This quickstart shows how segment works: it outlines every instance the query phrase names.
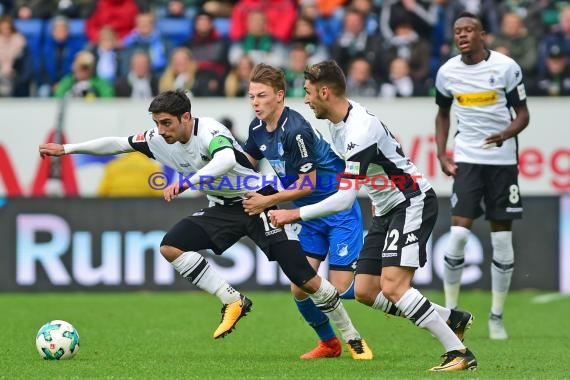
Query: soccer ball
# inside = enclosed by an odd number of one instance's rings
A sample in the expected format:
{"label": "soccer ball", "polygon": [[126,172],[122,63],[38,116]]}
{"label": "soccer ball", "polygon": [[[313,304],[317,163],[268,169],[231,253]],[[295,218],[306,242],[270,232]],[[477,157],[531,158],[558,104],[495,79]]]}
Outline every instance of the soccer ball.
{"label": "soccer ball", "polygon": [[53,360],[70,359],[76,354],[79,349],[79,336],[77,330],[68,322],[61,320],[53,320],[43,325],[39,330],[36,337],[36,346],[39,353],[42,358],[48,360]]}

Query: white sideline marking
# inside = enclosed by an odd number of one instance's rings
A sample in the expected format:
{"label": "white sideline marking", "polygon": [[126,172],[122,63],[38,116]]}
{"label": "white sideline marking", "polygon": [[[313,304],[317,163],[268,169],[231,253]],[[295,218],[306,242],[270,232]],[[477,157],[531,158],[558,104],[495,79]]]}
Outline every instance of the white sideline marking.
{"label": "white sideline marking", "polygon": [[549,303],[555,301],[565,298],[570,298],[570,294],[554,293],[547,293],[549,294],[540,295],[533,298],[532,303],[543,304]]}

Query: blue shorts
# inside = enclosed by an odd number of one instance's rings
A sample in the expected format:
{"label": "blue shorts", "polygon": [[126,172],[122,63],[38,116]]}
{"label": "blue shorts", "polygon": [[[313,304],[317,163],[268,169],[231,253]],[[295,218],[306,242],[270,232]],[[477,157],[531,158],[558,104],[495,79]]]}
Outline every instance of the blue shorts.
{"label": "blue shorts", "polygon": [[352,208],[326,217],[309,221],[303,221],[299,222],[300,226],[298,233],[302,248],[307,256],[324,261],[328,253],[329,256],[329,269],[338,270],[353,271],[356,266],[356,262],[363,245],[363,227],[360,207],[358,202],[354,202]]}

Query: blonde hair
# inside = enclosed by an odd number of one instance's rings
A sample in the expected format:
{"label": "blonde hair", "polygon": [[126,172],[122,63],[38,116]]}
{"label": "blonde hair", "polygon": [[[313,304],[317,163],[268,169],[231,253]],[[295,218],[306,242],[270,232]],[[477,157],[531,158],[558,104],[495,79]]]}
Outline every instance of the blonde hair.
{"label": "blonde hair", "polygon": [[245,55],[241,57],[236,65],[234,65],[226,77],[224,84],[224,93],[226,97],[231,97],[242,96],[239,93],[242,88],[239,88],[244,84],[243,80],[238,73],[240,64],[244,63],[248,64],[251,70],[253,70],[254,64],[250,56]]}
{"label": "blonde hair", "polygon": [[91,52],[86,50],[81,50],[83,51],[79,51],[74,57],[74,60],[72,66],[74,70],[75,70],[82,66],[87,66],[93,69],[95,65],[95,57]]}
{"label": "blonde hair", "polygon": [[186,81],[184,85],[184,89],[191,89],[194,85],[197,69],[197,64],[190,49],[184,47],[180,47],[173,51],[170,57],[169,63],[163,74],[160,78],[159,83],[159,91],[161,92],[171,90],[176,90],[175,86],[175,82],[177,75],[174,70],[173,65],[173,59],[175,55],[181,53],[185,54],[189,61],[189,66],[186,72]]}
{"label": "blonde hair", "polygon": [[286,86],[285,77],[283,71],[279,68],[274,67],[264,63],[260,63],[254,67],[250,77],[250,82],[259,83],[267,85],[273,88],[276,92],[280,90],[285,92]]}

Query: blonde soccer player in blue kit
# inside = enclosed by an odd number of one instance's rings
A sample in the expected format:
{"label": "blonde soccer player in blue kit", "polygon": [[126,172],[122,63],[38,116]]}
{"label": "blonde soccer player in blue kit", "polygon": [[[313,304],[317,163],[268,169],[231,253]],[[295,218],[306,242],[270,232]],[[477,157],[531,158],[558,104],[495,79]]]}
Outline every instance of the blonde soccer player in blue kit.
{"label": "blonde soccer player in blue kit", "polygon": [[[344,163],[332,150],[330,146],[302,115],[285,105],[285,78],[282,70],[266,64],[258,64],[250,76],[249,93],[250,102],[256,116],[250,124],[248,138],[243,148],[255,165],[261,159],[267,159],[285,190],[271,195],[264,195],[253,192],[248,194],[249,198],[243,202],[246,212],[254,215],[280,203],[290,201],[297,206],[316,203],[335,193],[339,185],[338,176],[344,169]],[[329,265],[329,279],[338,290],[341,298],[354,299],[354,268],[363,243],[360,206],[356,203],[344,212],[299,224],[298,232],[301,245],[309,261],[316,271],[328,255]],[[292,291],[298,310],[320,339],[316,348],[302,355],[300,359],[315,359],[340,356],[342,347],[327,317],[304,291],[293,283]],[[355,328],[344,338],[348,349],[354,359],[369,360],[373,358],[372,352]]]}

